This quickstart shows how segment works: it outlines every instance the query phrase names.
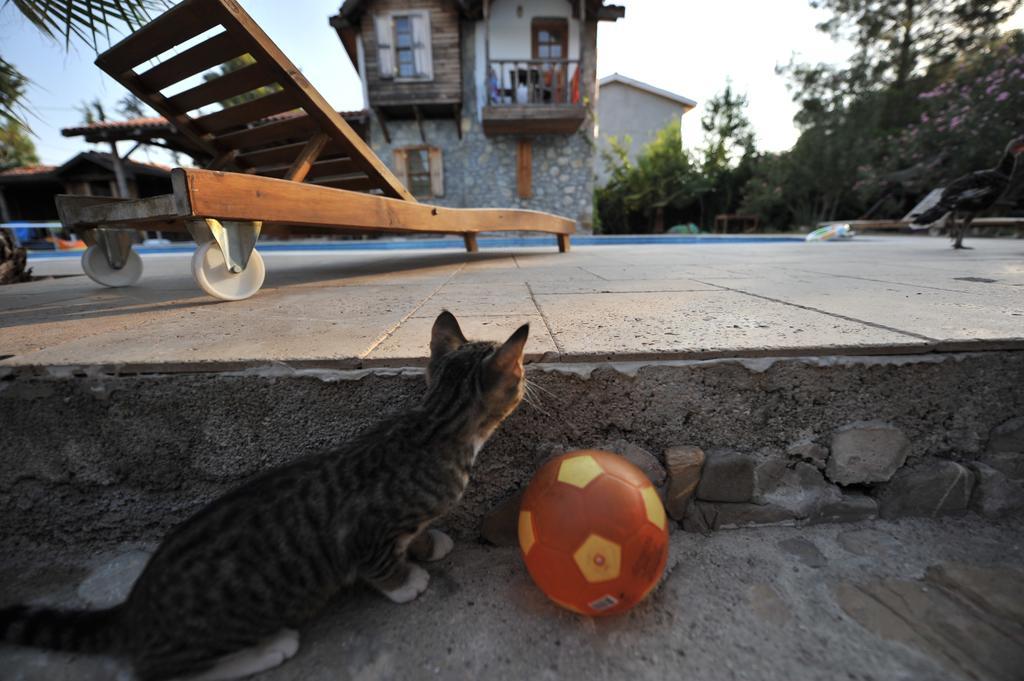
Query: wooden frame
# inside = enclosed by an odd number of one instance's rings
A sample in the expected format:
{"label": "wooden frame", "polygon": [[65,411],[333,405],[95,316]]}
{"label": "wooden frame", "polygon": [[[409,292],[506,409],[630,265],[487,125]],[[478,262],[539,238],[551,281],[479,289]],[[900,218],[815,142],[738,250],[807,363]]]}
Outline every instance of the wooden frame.
{"label": "wooden frame", "polygon": [[[568,20],[564,18],[534,18],[531,22],[531,51],[532,59],[568,59],[569,33],[569,27]],[[557,57],[553,57],[550,55],[543,57],[539,55],[539,47],[538,34],[541,30],[550,33],[559,32],[562,38],[559,43],[561,47],[562,54]]]}
{"label": "wooden frame", "polygon": [[482,232],[508,230],[552,233],[559,237],[560,250],[566,251],[574,228],[574,221],[538,211],[494,209],[456,209],[439,207],[347,190],[327,188],[305,183],[226,172],[177,168],[171,174],[174,194],[143,199],[106,201],[99,197],[59,196],[57,200],[62,222],[70,229],[82,230],[100,225],[123,226],[132,224],[149,225],[162,222],[184,225],[187,220],[212,218],[221,220],[254,221],[320,227],[326,226],[344,230],[447,234],[474,236]]}
{"label": "wooden frame", "polygon": [[[176,169],[172,171],[173,194],[134,201],[84,201],[72,196],[57,197],[63,225],[80,232],[103,226],[182,229],[196,219],[257,222],[365,232],[422,232],[463,235],[467,251],[477,250],[476,234],[494,230],[538,231],[556,234],[560,251],[567,251],[574,221],[537,211],[492,209],[450,209],[419,204],[403,184],[301,74],[234,0],[185,0],[99,56],[95,63],[170,121],[188,139],[215,159],[212,170]],[[243,54],[250,54],[255,63],[166,98],[159,91]],[[195,113],[203,107],[272,83],[281,88],[271,94],[210,113]],[[146,62],[219,25],[224,30],[152,67]]]}

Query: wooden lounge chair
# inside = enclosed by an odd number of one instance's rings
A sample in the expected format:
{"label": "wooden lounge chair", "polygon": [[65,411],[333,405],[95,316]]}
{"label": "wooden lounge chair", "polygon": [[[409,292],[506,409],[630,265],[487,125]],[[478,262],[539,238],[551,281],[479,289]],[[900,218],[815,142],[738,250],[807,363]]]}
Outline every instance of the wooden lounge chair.
{"label": "wooden lounge chair", "polygon": [[[62,224],[92,244],[83,257],[83,268],[92,279],[107,286],[131,285],[142,275],[141,258],[131,249],[135,230],[188,230],[199,245],[191,263],[196,282],[209,294],[228,301],[248,298],[261,287],[265,272],[262,259],[254,247],[261,232],[321,229],[366,232],[420,232],[462,235],[468,252],[477,251],[477,233],[496,230],[536,231],[556,234],[560,252],[568,251],[572,220],[536,211],[493,209],[453,209],[419,204],[367,145],[309,83],[234,0],[186,0],[99,56],[97,65],[166,118],[214,159],[208,170],[178,168],[171,171],[173,194],[136,200],[75,196],[59,196],[57,202]],[[201,81],[195,76],[248,53],[255,62],[210,81]],[[260,88],[271,93],[229,107],[218,104]]]}

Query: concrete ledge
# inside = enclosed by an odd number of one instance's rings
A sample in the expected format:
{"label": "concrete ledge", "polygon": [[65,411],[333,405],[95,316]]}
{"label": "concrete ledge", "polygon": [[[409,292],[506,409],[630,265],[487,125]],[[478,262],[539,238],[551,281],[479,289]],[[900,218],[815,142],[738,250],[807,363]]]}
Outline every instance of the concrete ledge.
{"label": "concrete ledge", "polygon": [[[6,428],[0,443],[0,544],[6,551],[24,544],[108,544],[114,541],[153,540],[208,501],[255,472],[340,443],[369,425],[378,414],[400,409],[423,394],[421,369],[314,370],[275,365],[235,372],[111,375],[93,370],[35,375],[9,373],[0,379],[0,408]],[[658,454],[671,445],[690,442],[707,450],[726,449],[757,457],[757,461],[788,460],[790,446],[812,440],[829,444],[832,432],[853,422],[883,420],[907,438],[905,461],[909,467],[937,457],[970,462],[982,456],[992,430],[1024,412],[1024,352],[999,352],[891,357],[777,358],[576,365],[532,365],[527,375],[545,390],[538,406],[522,405],[485,448],[463,503],[445,523],[462,538],[477,537],[482,515],[528,481],[538,458],[552,447],[584,448],[620,437]]]}

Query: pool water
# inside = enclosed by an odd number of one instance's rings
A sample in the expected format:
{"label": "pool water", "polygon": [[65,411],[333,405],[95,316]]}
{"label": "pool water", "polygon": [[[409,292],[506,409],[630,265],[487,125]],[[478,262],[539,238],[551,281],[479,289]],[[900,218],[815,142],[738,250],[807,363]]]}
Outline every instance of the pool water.
{"label": "pool water", "polygon": [[[302,251],[368,251],[434,249],[464,250],[464,243],[460,237],[448,238],[406,239],[396,238],[359,241],[335,241],[259,242],[258,247],[262,253]],[[603,246],[660,244],[756,244],[786,242],[803,243],[804,239],[800,236],[631,235],[613,236],[573,235],[571,240],[572,246]],[[477,241],[481,250],[504,248],[527,248],[556,247],[556,237],[546,235],[525,237],[482,237]],[[142,254],[192,253],[196,247],[193,242],[176,242],[169,245],[155,246],[136,246],[135,250]],[[80,257],[82,251],[61,251],[41,250],[29,252],[30,258]]]}

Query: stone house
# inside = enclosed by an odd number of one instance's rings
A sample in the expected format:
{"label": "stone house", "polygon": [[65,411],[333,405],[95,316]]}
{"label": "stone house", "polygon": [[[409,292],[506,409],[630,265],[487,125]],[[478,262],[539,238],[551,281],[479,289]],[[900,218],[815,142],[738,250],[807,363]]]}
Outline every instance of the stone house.
{"label": "stone house", "polygon": [[638,154],[667,124],[680,121],[682,115],[696,106],[696,101],[683,96],[619,74],[615,73],[600,80],[598,103],[598,151],[595,161],[595,171],[597,186],[603,186],[610,177],[600,153],[609,149],[611,136],[622,142],[628,135],[632,141],[628,154],[630,161],[635,163]]}
{"label": "stone house", "polygon": [[596,46],[597,22],[623,18],[625,8],[604,4],[604,0],[347,0],[330,20],[361,79],[370,116],[367,135],[373,149],[417,197],[450,207],[512,207],[547,211],[575,219],[580,227],[589,228],[592,218],[593,166],[595,156]]}

